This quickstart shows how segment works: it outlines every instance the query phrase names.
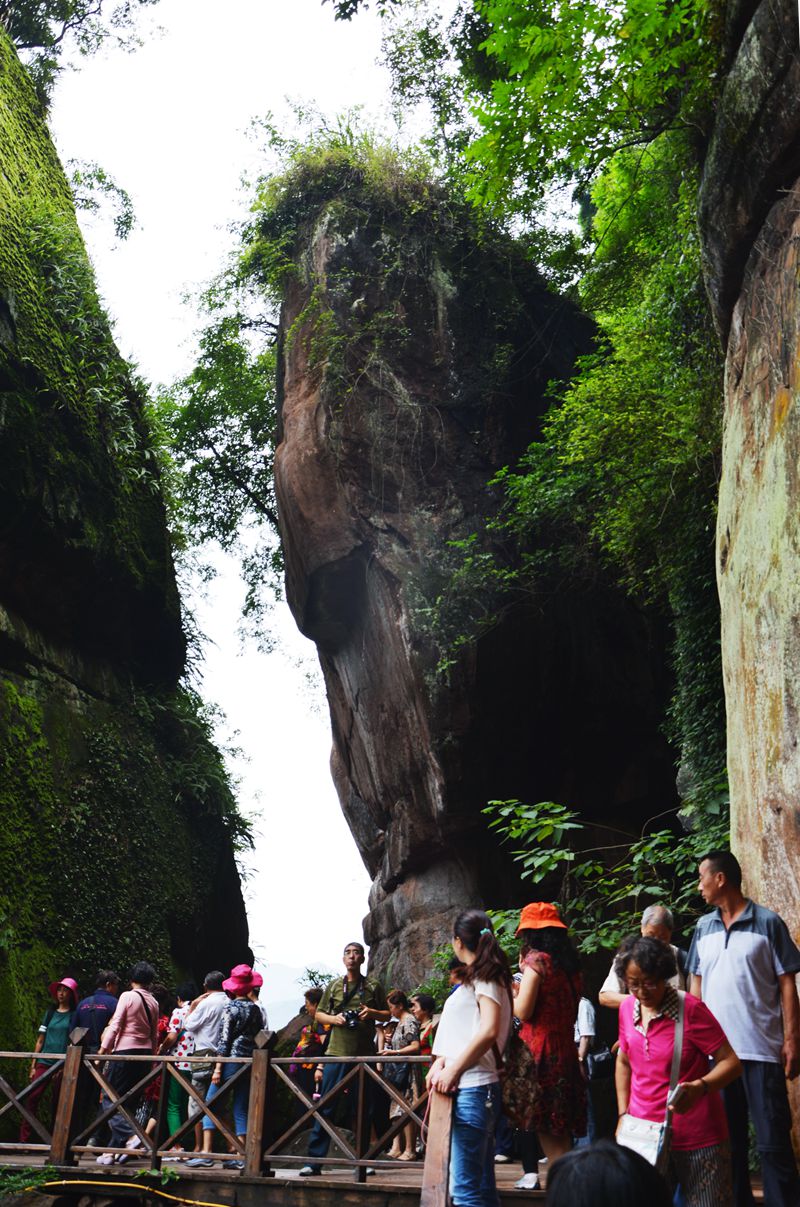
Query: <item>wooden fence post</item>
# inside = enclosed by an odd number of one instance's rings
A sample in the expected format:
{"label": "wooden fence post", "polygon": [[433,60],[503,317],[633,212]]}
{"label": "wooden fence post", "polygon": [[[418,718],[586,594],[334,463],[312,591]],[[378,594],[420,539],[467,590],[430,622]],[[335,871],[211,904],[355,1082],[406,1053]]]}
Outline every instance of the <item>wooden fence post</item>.
{"label": "wooden fence post", "polygon": [[66,1053],[62,1081],[53,1130],[50,1154],[50,1163],[55,1166],[75,1165],[76,1159],[70,1148],[73,1131],[73,1117],[79,1082],[81,1075],[84,1050],[83,1045],[87,1032],[87,1028],[75,1028],[71,1033]]}
{"label": "wooden fence post", "polygon": [[271,1052],[277,1038],[276,1032],[260,1031],[255,1039],[255,1046],[253,1050],[245,1148],[245,1173],[252,1177],[271,1176],[269,1165],[264,1160],[269,1111],[268,1095],[269,1091]]}
{"label": "wooden fence post", "polygon": [[428,1135],[426,1144],[420,1207],[449,1207],[449,1173],[453,1099],[432,1089],[430,1097],[430,1110],[428,1120]]}

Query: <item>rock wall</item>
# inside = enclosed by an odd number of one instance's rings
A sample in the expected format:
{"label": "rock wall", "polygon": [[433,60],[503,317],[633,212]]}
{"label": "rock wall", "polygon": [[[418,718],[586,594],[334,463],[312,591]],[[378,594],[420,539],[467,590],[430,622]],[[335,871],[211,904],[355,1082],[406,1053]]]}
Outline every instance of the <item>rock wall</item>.
{"label": "rock wall", "polygon": [[496,628],[440,675],[435,668],[443,653],[429,624],[429,611],[464,552],[450,543],[465,539],[490,517],[498,501],[487,483],[497,468],[514,462],[536,433],[549,379],[569,376],[576,353],[589,347],[590,328],[573,307],[550,292],[511,242],[473,228],[466,209],[433,194],[387,202],[352,168],[337,180],[304,181],[305,195],[316,199],[295,247],[295,271],[283,301],[281,377],[282,429],[275,467],[290,603],[301,631],[316,641],[326,682],[333,732],[332,768],[342,806],[373,881],[365,932],[375,965],[395,984],[415,985],[429,966],[431,952],[450,936],[453,916],[468,903],[513,906],[525,896],[508,857],[486,831],[480,809],[490,798],[554,799],[579,806],[591,817],[626,827],[674,803],[674,770],[659,724],[668,690],[659,633],[596,573],[591,581],[544,582],[538,599],[507,608]]}
{"label": "rock wall", "polygon": [[[759,4],[733,4],[729,11],[729,66],[705,170],[701,213],[710,294],[727,348],[723,452],[717,532],[717,570],[721,609],[733,846],[743,866],[746,893],[783,915],[796,941],[800,943],[800,590],[800,310],[798,291],[798,248],[800,244],[800,63],[796,5],[789,0],[764,0]],[[800,1095],[795,1091],[796,1117],[800,1117]]]}
{"label": "rock wall", "polygon": [[178,683],[185,663],[185,643],[159,478],[143,412],[143,393],[115,349],[75,220],[71,196],[31,87],[6,36],[0,33],[0,662],[0,807],[4,821],[0,845],[0,1044],[25,1048],[32,1044],[48,981],[71,972],[86,986],[101,965],[127,968],[134,959],[152,958],[164,979],[238,960],[248,954],[247,926],[234,857],[235,805],[196,696]]}
{"label": "rock wall", "polygon": [[788,0],[763,0],[761,4],[731,5],[729,15],[729,66],[704,174],[701,212],[710,294],[727,348],[723,456],[717,532],[717,569],[721,605],[733,843],[742,861],[750,894],[781,911],[800,942],[800,892],[797,873],[800,771],[798,756],[798,677],[800,673],[800,580],[798,499],[800,317],[797,291],[800,226],[800,68],[796,6]]}

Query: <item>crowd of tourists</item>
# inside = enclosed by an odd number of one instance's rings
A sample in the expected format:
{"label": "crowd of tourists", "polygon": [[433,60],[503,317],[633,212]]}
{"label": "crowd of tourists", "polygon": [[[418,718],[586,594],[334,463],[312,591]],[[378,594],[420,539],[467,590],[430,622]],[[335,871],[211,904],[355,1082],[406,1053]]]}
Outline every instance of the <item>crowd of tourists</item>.
{"label": "crowd of tourists", "polygon": [[[522,910],[517,931],[519,951],[512,971],[485,912],[471,908],[454,920],[449,991],[440,1011],[430,994],[389,991],[362,970],[366,952],[359,942],[348,943],[343,952],[344,975],[306,993],[304,1024],[288,1070],[308,1102],[322,1100],[310,1132],[303,1178],[321,1174],[331,1138],[321,1118],[351,1123],[357,1107],[355,1083],[333,1095],[352,1067],[345,1057],[378,1055],[383,1078],[395,1093],[385,1093],[369,1079],[362,1114],[376,1139],[390,1131],[390,1118],[406,1116],[397,1099],[418,1100],[424,1087],[453,1099],[449,1194],[458,1207],[499,1207],[494,1170],[511,1136],[524,1165],[519,1190],[538,1187],[538,1165],[547,1162],[547,1203],[572,1207],[674,1202],[689,1207],[745,1207],[753,1202],[748,1163],[748,1128],[752,1122],[761,1163],[765,1202],[772,1207],[800,1206],[800,1184],[793,1152],[786,1081],[800,1072],[800,1008],[795,981],[800,954],[780,916],[743,896],[740,865],[729,851],[713,851],[699,865],[699,891],[711,911],[699,920],[687,954],[671,943],[674,924],[668,905],[651,905],[642,916],[640,932],[624,939],[599,994],[599,1005],[619,1012],[617,1053],[594,1051],[594,1017],[568,930],[554,904],[533,901]],[[238,1069],[225,1058],[250,1055],[268,1018],[258,999],[261,978],[247,965],[207,974],[201,994],[183,984],[172,1001],[148,964],[140,963],[131,971],[131,988],[120,994],[118,977],[103,971],[93,994],[81,1001],[70,977],[50,986],[55,1003],[42,1022],[30,1074],[34,1083],[48,1069],[47,1054],[63,1053],[72,1026],[87,1027],[86,1047],[99,1055],[174,1053],[194,1095],[170,1078],[167,1121],[170,1136],[214,1097]],[[589,1070],[605,1061],[614,1070],[618,1115],[615,1141],[594,1139]],[[141,1140],[123,1114],[115,1112],[102,1164],[126,1160]],[[141,1079],[141,1064],[110,1060],[106,1067],[106,1082],[120,1098]],[[401,1161],[416,1161],[423,1145],[417,1127],[405,1119],[387,1155]],[[189,1166],[213,1165],[215,1122],[203,1112]],[[247,1134],[248,1080],[241,1076],[232,1093],[233,1128],[242,1142]],[[142,1125],[152,1131],[159,1088],[155,1080],[140,1107]],[[241,1168],[233,1153],[222,1164]],[[35,1086],[26,1101],[35,1110]]]}

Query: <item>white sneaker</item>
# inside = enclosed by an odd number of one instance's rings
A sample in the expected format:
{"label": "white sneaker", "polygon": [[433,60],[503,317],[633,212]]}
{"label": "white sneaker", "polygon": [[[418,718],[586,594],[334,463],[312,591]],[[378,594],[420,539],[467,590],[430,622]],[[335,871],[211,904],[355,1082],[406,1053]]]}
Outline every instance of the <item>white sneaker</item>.
{"label": "white sneaker", "polygon": [[534,1173],[526,1173],[514,1184],[514,1189],[525,1190],[537,1190],[540,1188],[538,1174]]}
{"label": "white sneaker", "polygon": [[494,1157],[494,1163],[499,1164],[507,1163],[511,1160],[506,1154],[502,1153],[497,1153]]}

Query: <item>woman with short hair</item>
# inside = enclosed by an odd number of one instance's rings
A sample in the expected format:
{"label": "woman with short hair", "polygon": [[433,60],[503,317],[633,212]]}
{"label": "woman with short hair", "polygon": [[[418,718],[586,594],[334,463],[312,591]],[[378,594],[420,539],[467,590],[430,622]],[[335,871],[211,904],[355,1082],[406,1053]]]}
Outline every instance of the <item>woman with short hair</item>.
{"label": "woman with short hair", "polygon": [[[156,972],[147,961],[140,961],[131,968],[130,977],[131,988],[121,994],[113,1017],[103,1034],[99,1054],[116,1053],[128,1056],[154,1054],[158,1045],[159,1003],[151,991]],[[143,1062],[125,1061],[110,1061],[108,1068],[107,1082],[118,1098],[123,1097],[146,1073],[147,1067]],[[123,1148],[134,1133],[127,1119],[118,1110],[109,1120],[112,1148]],[[131,1157],[128,1153],[115,1154],[106,1152],[97,1157],[97,1164],[123,1163]],[[129,1114],[134,1114],[139,1100],[138,1096],[127,1101],[125,1107]],[[110,1099],[104,1094],[103,1107],[111,1106]]]}
{"label": "woman with short hair", "polygon": [[629,992],[620,1007],[616,1086],[620,1121],[617,1130],[623,1144],[627,1116],[661,1125],[666,1117],[676,1030],[681,1008],[683,1012],[683,1037],[677,1084],[681,1096],[675,1101],[667,1176],[673,1188],[680,1184],[687,1207],[732,1207],[733,1196],[727,1122],[720,1091],[741,1073],[741,1065],[716,1019],[704,1003],[667,983],[676,974],[676,959],[668,946],[655,938],[632,936],[621,946],[614,967]]}
{"label": "woman with short hair", "polygon": [[[418,1055],[420,1051],[419,1024],[411,1011],[409,1002],[405,994],[397,989],[387,994],[387,1004],[395,1026],[386,1050],[401,1055]],[[387,1061],[384,1065],[383,1076],[397,1091],[410,1100],[413,1081],[413,1066],[407,1063]],[[416,1127],[409,1120],[395,1138],[388,1153],[389,1157],[405,1161],[416,1160]],[[403,1108],[393,1101],[389,1110],[390,1119],[398,1118]]]}

